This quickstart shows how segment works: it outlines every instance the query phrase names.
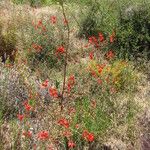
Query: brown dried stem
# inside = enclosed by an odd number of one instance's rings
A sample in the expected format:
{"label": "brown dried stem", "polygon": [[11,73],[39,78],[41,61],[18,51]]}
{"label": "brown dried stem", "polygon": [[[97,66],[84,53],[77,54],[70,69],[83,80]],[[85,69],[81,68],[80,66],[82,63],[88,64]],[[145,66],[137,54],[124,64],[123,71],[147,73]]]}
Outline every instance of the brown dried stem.
{"label": "brown dried stem", "polygon": [[[65,91],[66,81],[67,69],[68,57],[68,53],[70,41],[70,28],[68,23],[66,24],[67,30],[67,40],[65,44],[65,60],[63,72],[63,85],[61,97],[60,103],[61,109],[62,111],[63,107],[64,95]],[[64,6],[64,1],[62,0],[60,0],[60,6],[61,6],[64,19],[64,20],[68,21],[67,20],[66,14]]]}

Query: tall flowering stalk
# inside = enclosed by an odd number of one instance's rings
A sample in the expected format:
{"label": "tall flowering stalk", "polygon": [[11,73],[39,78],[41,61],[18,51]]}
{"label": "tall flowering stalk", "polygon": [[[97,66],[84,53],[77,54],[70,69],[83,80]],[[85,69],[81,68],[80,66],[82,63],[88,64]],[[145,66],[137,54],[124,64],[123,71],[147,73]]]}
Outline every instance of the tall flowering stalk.
{"label": "tall flowering stalk", "polygon": [[62,9],[62,13],[63,13],[64,20],[66,20],[66,24],[65,24],[67,28],[67,40],[65,44],[65,59],[63,73],[63,85],[62,90],[60,103],[61,109],[62,111],[63,107],[62,105],[64,104],[62,104],[64,99],[64,95],[66,83],[66,79],[67,69],[68,55],[69,46],[70,42],[70,29],[67,19],[64,6],[64,2],[65,1],[61,0],[59,2]]}

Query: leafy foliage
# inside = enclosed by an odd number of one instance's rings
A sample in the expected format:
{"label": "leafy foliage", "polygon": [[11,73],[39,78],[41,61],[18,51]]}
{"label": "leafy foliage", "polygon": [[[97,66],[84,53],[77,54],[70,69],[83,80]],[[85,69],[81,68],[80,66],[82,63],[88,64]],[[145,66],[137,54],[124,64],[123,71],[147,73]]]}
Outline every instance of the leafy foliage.
{"label": "leafy foliage", "polygon": [[135,7],[124,10],[122,10],[119,20],[119,25],[117,29],[117,36],[116,47],[118,50],[118,55],[123,55],[120,57],[126,57],[131,58],[132,55],[135,58],[142,57],[146,57],[144,58],[149,59],[150,57],[150,50],[149,52],[150,46],[150,28],[149,30],[150,22],[150,18],[149,7],[142,6],[140,7]]}

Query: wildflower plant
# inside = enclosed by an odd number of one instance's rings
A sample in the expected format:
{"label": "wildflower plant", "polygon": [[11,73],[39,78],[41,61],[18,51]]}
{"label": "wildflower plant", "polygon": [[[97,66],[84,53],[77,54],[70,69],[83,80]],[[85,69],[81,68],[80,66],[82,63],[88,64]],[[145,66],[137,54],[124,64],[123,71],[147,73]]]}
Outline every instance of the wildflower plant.
{"label": "wildflower plant", "polygon": [[[50,67],[51,68],[59,65],[61,60],[58,61],[57,56],[58,58],[56,50],[57,49],[56,45],[58,45],[59,47],[59,42],[56,38],[54,34],[53,30],[55,30],[55,26],[54,21],[52,24],[50,19],[46,21],[42,20],[38,20],[38,22],[37,23],[33,22],[33,26],[32,30],[33,34],[33,40],[30,47],[29,48],[28,57],[29,55],[29,62],[34,65],[34,64],[41,63],[46,63],[48,67]],[[60,56],[59,56],[59,57],[63,58]]]}
{"label": "wildflower plant", "polygon": [[[85,53],[85,63],[78,61],[72,65],[71,56],[72,47],[71,46],[71,30],[70,21],[66,12],[66,7],[63,0],[59,0],[59,4],[62,11],[62,16],[59,18],[58,16],[52,15],[47,19],[43,19],[33,20],[32,25],[32,34],[31,39],[34,40],[30,42],[27,52],[28,60],[24,61],[18,59],[18,69],[21,73],[19,74],[25,83],[25,89],[27,90],[27,94],[19,104],[21,108],[19,107],[16,113],[17,122],[16,137],[16,141],[13,145],[14,148],[20,144],[25,149],[60,149],[64,150],[73,149],[85,149],[85,147],[91,148],[95,144],[100,141],[105,142],[103,137],[107,136],[108,131],[112,132],[124,122],[129,121],[134,115],[134,105],[130,106],[132,101],[127,100],[126,104],[119,99],[124,90],[127,93],[133,92],[132,85],[136,83],[137,78],[130,62],[122,60],[118,60],[114,49],[110,49],[110,45],[117,41],[115,31],[109,33],[109,35],[102,32],[97,31],[96,35],[87,35],[87,41],[82,45],[82,49]],[[42,64],[46,65],[42,68],[43,73],[47,74],[48,70],[56,69],[54,77],[47,77],[43,76],[42,80],[38,80],[38,74],[34,80],[37,83],[32,83],[29,79],[32,72],[36,74],[36,70]],[[32,66],[33,71],[26,69],[25,65]],[[58,72],[61,77],[55,81],[52,80],[56,78]],[[59,28],[59,22],[64,25]],[[8,71],[6,66],[4,66],[4,71]],[[1,79],[0,83],[4,83]]]}

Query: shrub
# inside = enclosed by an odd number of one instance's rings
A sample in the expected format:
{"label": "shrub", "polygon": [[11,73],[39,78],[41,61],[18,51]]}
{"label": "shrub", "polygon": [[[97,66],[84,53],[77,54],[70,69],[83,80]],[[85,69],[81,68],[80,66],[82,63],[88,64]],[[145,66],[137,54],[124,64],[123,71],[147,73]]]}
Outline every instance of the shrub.
{"label": "shrub", "polygon": [[109,35],[107,34],[112,32],[116,26],[118,20],[117,19],[118,12],[116,11],[118,8],[118,7],[117,3],[108,1],[90,1],[88,5],[81,8],[82,9],[79,17],[81,18],[79,32],[79,36],[84,37],[95,36],[93,35],[97,36],[99,31],[100,32],[105,33],[105,36]]}
{"label": "shrub", "polygon": [[119,20],[119,25],[117,29],[117,33],[116,36],[117,38],[116,43],[116,47],[118,51],[118,55],[121,57],[124,57],[131,58],[131,55],[132,56],[137,59],[139,57],[143,57],[143,56],[148,59],[150,58],[150,50],[149,52],[150,46],[150,28],[149,30],[150,22],[150,18],[149,7],[141,6],[137,6],[139,7],[135,7],[122,10],[121,13]]}
{"label": "shrub", "polygon": [[82,37],[86,37],[86,38],[92,35],[96,35],[98,33],[97,28],[98,30],[97,25],[97,13],[99,8],[98,5],[91,3],[92,5],[86,13],[86,14],[81,22],[81,26],[79,32],[79,36]]}

